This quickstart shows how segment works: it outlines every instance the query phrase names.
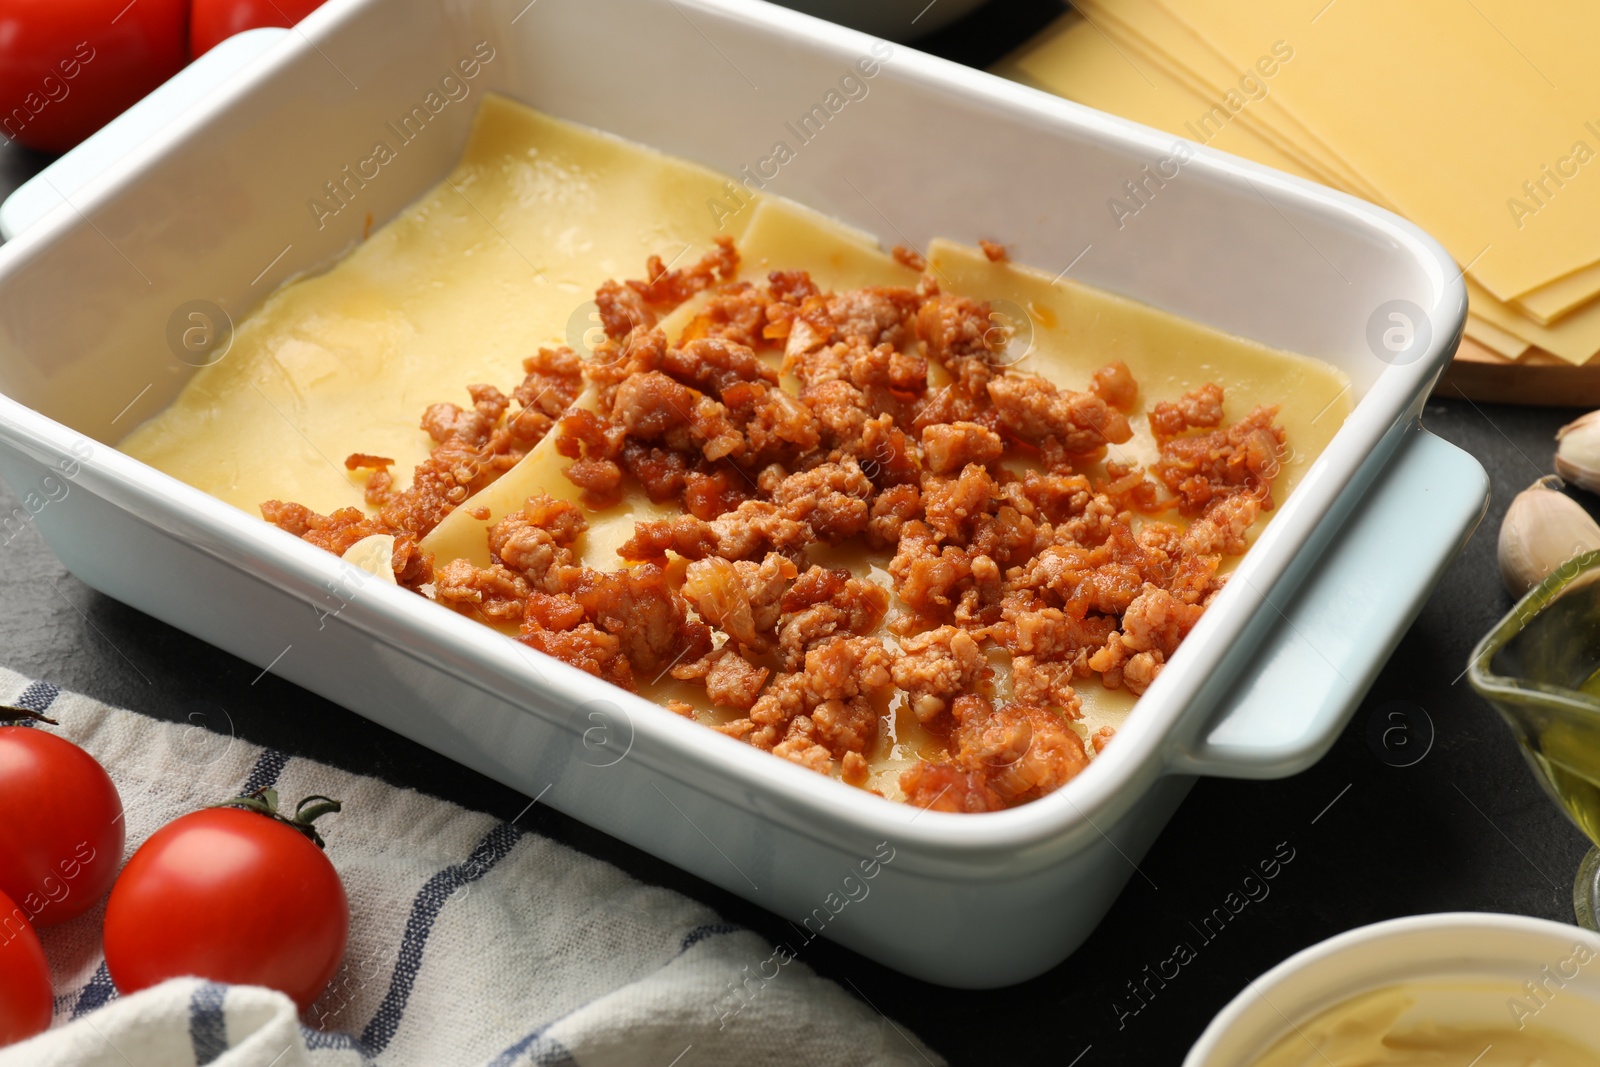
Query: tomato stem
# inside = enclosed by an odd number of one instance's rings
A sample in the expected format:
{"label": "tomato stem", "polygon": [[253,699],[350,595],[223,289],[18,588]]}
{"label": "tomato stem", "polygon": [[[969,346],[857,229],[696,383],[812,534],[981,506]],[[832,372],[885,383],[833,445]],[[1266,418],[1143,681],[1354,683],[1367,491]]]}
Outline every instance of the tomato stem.
{"label": "tomato stem", "polygon": [[314,820],[328,814],[342,811],[342,805],[339,801],[320,795],[308,796],[299,802],[292,817],[284,814],[279,809],[279,795],[274,788],[264,787],[249,794],[207,806],[213,808],[234,808],[252,811],[281,822],[297,830],[320,848],[326,849],[325,842],[313,824]]}
{"label": "tomato stem", "polygon": [[0,705],[0,722],[27,720],[39,722],[51,725],[60,725],[58,721],[31,709],[6,705]]}

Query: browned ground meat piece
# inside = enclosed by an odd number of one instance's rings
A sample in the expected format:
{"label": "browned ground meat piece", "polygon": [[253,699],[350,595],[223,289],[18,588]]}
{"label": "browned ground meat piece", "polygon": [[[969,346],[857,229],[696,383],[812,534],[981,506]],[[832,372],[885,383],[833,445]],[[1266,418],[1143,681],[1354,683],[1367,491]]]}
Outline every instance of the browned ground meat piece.
{"label": "browned ground meat piece", "polygon": [[1202,607],[1183,603],[1156,585],[1147,585],[1122,616],[1122,643],[1137,652],[1158,649],[1170,657],[1200,619]]}
{"label": "browned ground meat piece", "polygon": [[914,485],[897,485],[883,490],[873,499],[866,531],[868,543],[872,548],[881,549],[898,544],[903,525],[921,514],[920,490]]}
{"label": "browned ground meat piece", "polygon": [[611,411],[617,385],[632,375],[659,369],[670,346],[665,335],[659,328],[635,330],[619,342],[608,337],[598,344],[589,358],[582,363],[582,378],[596,386],[597,409],[605,414]]}
{"label": "browned ground meat piece", "polygon": [[1259,515],[1261,507],[1256,498],[1250,495],[1237,495],[1215,499],[1184,534],[1180,543],[1183,550],[1200,555],[1235,555],[1243,553],[1248,546],[1247,533]]}
{"label": "browned ground meat piece", "polygon": [[750,500],[707,524],[713,534],[716,554],[732,560],[760,558],[773,551],[795,556],[814,540],[810,526],[781,513],[776,506],[765,501]]}
{"label": "browned ground meat piece", "polygon": [[1074,660],[1082,653],[1092,653],[1103,646],[1111,633],[1117,629],[1117,619],[1111,616],[1087,615],[1080,617],[1071,616],[1026,592],[1014,591],[1007,594],[1002,604],[1003,622],[989,631],[998,644],[1019,656],[1029,656],[1041,660]]}
{"label": "browned ground meat piece", "polygon": [[659,256],[651,256],[647,261],[647,283],[629,282],[629,286],[637,286],[649,302],[669,310],[695,294],[733,277],[739,265],[739,255],[732,238],[725,234],[714,237],[714,246],[696,263],[684,268],[668,271]]}
{"label": "browned ground meat piece", "polygon": [[731,648],[724,648],[710,653],[693,663],[671,668],[672,677],[682,680],[703,680],[709,698],[714,705],[748,711],[755,702],[770,672],[769,668],[753,664]]}
{"label": "browned ground meat piece", "polygon": [[995,482],[987,470],[977,463],[969,463],[955,479],[927,474],[922,480],[921,497],[926,523],[942,541],[966,545],[980,517],[989,513],[996,490]]}
{"label": "browned ground meat piece", "polygon": [[1120,614],[1136,597],[1144,584],[1144,576],[1135,561],[1119,558],[1103,545],[1093,549],[1056,545],[1045,549],[1030,562],[1013,585],[1049,594],[1071,616],[1080,616],[1090,611],[1102,614]]}
{"label": "browned ground meat piece", "polygon": [[1081,715],[1081,700],[1071,684],[1076,672],[1074,660],[1043,661],[1031,656],[1016,656],[1012,662],[1012,689],[1016,702],[1056,709],[1074,720]]}
{"label": "browned ground meat piece", "polygon": [[988,260],[992,262],[1006,262],[1008,258],[1007,249],[1003,244],[982,238],[978,244]]}
{"label": "browned ground meat piece", "polygon": [[589,527],[577,505],[541,494],[527,499],[522,510],[509,515],[489,529],[488,542],[492,558],[540,587],[552,567],[572,564],[574,560],[569,545]]}
{"label": "browned ground meat piece", "polygon": [[526,600],[530,591],[527,581],[520,575],[499,564],[481,569],[474,566],[468,560],[457,559],[438,569],[434,577],[435,600],[466,614],[477,615],[496,623],[517,623],[523,620]]}
{"label": "browned ground meat piece", "polygon": [[821,440],[821,427],[814,413],[804,404],[779,388],[755,382],[742,382],[730,386],[723,394],[730,422],[741,432],[747,449],[739,454],[741,462],[747,466],[763,466],[775,462],[788,462],[817,448]]}
{"label": "browned ground meat piece", "polygon": [[1191,428],[1209,428],[1219,426],[1223,418],[1223,390],[1214,383],[1207,383],[1197,389],[1185,394],[1178,401],[1162,401],[1155,404],[1148,415],[1151,428],[1158,438],[1178,436]]}
{"label": "browned ground meat piece", "polygon": [[[623,469],[642,485],[652,502],[660,503],[676,499],[685,491],[690,470],[690,461],[681,453],[670,449],[651,446],[630,438],[623,448],[620,462]],[[567,477],[573,478],[570,470]]]}
{"label": "browned ground meat piece", "polygon": [[1090,455],[1109,443],[1120,444],[1130,440],[1132,432],[1125,416],[1108,406],[1105,401],[1091,394],[1059,389],[1046,379],[1034,376],[1009,375],[993,379],[988,385],[989,395],[999,412],[1002,425],[1020,439],[1039,447],[1055,441],[1067,454]]}
{"label": "browned ground meat piece", "polygon": [[623,560],[634,561],[665,560],[669,550],[691,560],[702,559],[714,553],[717,547],[717,535],[708,522],[688,515],[667,519],[636,522],[634,535],[617,549]]}
{"label": "browned ground meat piece", "polygon": [[961,587],[971,579],[971,561],[963,551],[953,546],[940,547],[932,530],[923,522],[915,520],[904,523],[897,552],[887,567],[897,591],[906,604],[922,616],[938,619],[946,618],[959,599]]}
{"label": "browned ground meat piece", "polygon": [[708,521],[736,508],[751,496],[752,484],[748,476],[741,471],[725,466],[715,466],[709,471],[691,471],[686,474],[682,500],[685,508],[694,517]]}
{"label": "browned ground meat piece", "polygon": [[681,348],[668,348],[661,362],[661,369],[676,379],[705,393],[720,396],[728,387],[740,382],[764,382],[771,385],[778,384],[778,373],[756,356],[751,346],[724,337],[707,337],[688,341]]}
{"label": "browned ground meat piece", "polygon": [[554,630],[566,630],[574,628],[585,620],[584,607],[570,595],[562,593],[550,593],[534,590],[529,595],[525,605],[525,617],[534,621],[544,628]]}
{"label": "browned ground meat piece", "polygon": [[783,480],[772,492],[772,500],[785,518],[808,524],[815,539],[835,544],[860,532],[866,528],[874,488],[853,457],[847,457],[840,463],[824,463],[810,470],[794,474]]}
{"label": "browned ground meat piece", "polygon": [[618,386],[612,414],[629,435],[645,440],[667,440],[670,445],[680,448],[686,447],[687,438],[682,435],[690,423],[697,400],[695,392],[662,372],[652,371],[629,377]]}
{"label": "browned ground meat piece", "polygon": [[706,338],[726,339],[754,349],[764,342],[768,320],[766,310],[770,296],[745,281],[721,287],[708,297],[694,317],[683,329],[680,343]]}
{"label": "browned ground meat piece", "polygon": [[917,330],[925,344],[927,357],[947,369],[967,394],[977,397],[995,372],[995,357],[1009,339],[992,323],[989,305],[953,295],[935,295],[924,301],[918,313]]}
{"label": "browned ground meat piece", "polygon": [[300,537],[339,556],[356,542],[373,533],[385,531],[356,508],[340,509],[328,516],[322,516],[297,503],[269,500],[260,505],[263,516],[267,521],[296,536]]}
{"label": "browned ground meat piece", "polygon": [[784,369],[806,385],[815,385],[830,381],[846,381],[861,390],[888,389],[902,393],[919,393],[926,388],[928,368],[926,360],[913,352],[904,352],[887,343],[872,345],[859,336],[807,351],[798,351],[798,346],[792,346],[784,361]]}
{"label": "browned ground meat piece", "polygon": [[1106,403],[1124,413],[1131,411],[1137,401],[1138,385],[1129,369],[1122,361],[1113,361],[1094,372],[1091,379],[1091,391]]}
{"label": "browned ground meat piece", "polygon": [[852,577],[849,572],[813,566],[798,577],[782,598],[779,646],[783,653],[787,670],[799,670],[809,649],[835,636],[864,635],[876,629],[885,617],[889,601],[888,591],[872,582]]}
{"label": "browned ground meat piece", "polygon": [[920,762],[900,774],[898,783],[909,805],[932,810],[953,813],[977,813],[1002,810],[1007,806],[1007,801],[988,785],[985,775],[968,773],[953,763],[943,762],[938,763]]}
{"label": "browned ground meat piece", "polygon": [[1096,486],[1097,493],[1107,497],[1119,511],[1137,511],[1148,514],[1157,513],[1169,509],[1172,501],[1163,499],[1162,487],[1147,476],[1143,468],[1133,463],[1121,463],[1110,459],[1106,464],[1106,480]]}
{"label": "browned ground meat piece", "polygon": [[535,649],[630,691],[635,690],[634,675],[628,660],[622,653],[620,639],[585,622],[564,631],[547,630],[533,619],[525,619],[519,640]]}
{"label": "browned ground meat piece", "polygon": [[986,391],[981,385],[976,393],[957,383],[952,384],[926,394],[912,405],[909,426],[919,431],[923,427],[940,423],[973,422],[995,429],[1000,426],[999,414],[990,401]]}
{"label": "browned ground meat piece", "polygon": [[[768,295],[771,301],[796,306],[802,305],[808,299],[817,296],[821,293],[806,270],[776,270],[768,273]],[[769,319],[773,309],[769,307]]]}
{"label": "browned ground meat piece", "polygon": [[591,506],[599,508],[609,507],[619,499],[622,482],[622,470],[615,462],[608,460],[589,459],[585,458],[576,461],[565,469],[564,474],[572,484],[582,490],[582,499]]}
{"label": "browned ground meat piece", "polygon": [[805,654],[803,678],[808,702],[870,697],[886,692],[894,685],[892,669],[898,657],[879,638],[871,636],[832,636],[813,647]]}
{"label": "browned ground meat piece", "polygon": [[570,482],[582,490],[582,499],[587,506],[598,509],[611,506],[619,500],[622,483],[622,470],[616,461],[623,451],[625,436],[624,427],[591,411],[575,409],[562,416],[556,425],[558,435],[554,443],[557,452],[576,461],[563,472]]}
{"label": "browned ground meat piece", "polygon": [[595,298],[604,329],[614,339],[625,338],[632,329],[652,327],[657,319],[696,293],[732,278],[738,267],[739,257],[731,238],[724,235],[715,238],[716,246],[692,267],[668,271],[659,256],[650,256],[646,264],[647,281],[632,280],[622,283],[612,280],[603,283]]}
{"label": "browned ground meat piece", "polygon": [[832,770],[832,759],[865,751],[875,738],[881,713],[874,702],[893,687],[890,668],[895,654],[874,637],[840,637],[829,639],[807,653],[804,671],[781,674],[750,707],[750,728],[735,727],[739,735],[748,735],[751,743],[824,773]]}
{"label": "browned ground meat piece", "polygon": [[1087,767],[1088,759],[1083,743],[1064,716],[1045,708],[1016,703],[993,708],[985,698],[966,695],[955,702],[954,715],[957,724],[952,738],[957,765],[970,773],[983,775],[989,788],[1010,804],[1037,798],[1060,787]]}
{"label": "browned ground meat piece", "polygon": [[769,751],[784,738],[791,720],[803,714],[806,708],[804,679],[799,673],[784,673],[775,678],[762,693],[750,710],[749,719],[753,728],[748,732],[751,744]]}
{"label": "browned ground meat piece", "polygon": [[1281,470],[1280,457],[1287,436],[1275,422],[1277,407],[1261,407],[1227,428],[1162,439],[1154,473],[1179,499],[1180,512],[1188,517],[1200,514],[1217,498],[1238,493],[1253,495],[1265,511],[1272,508],[1271,487]]}
{"label": "browned ground meat piece", "polygon": [[422,551],[415,536],[404,532],[395,533],[380,519],[367,517],[355,508],[339,509],[329,516],[318,515],[302,505],[270,500],[261,505],[263,517],[269,522],[317,547],[341,556],[355,543],[373,534],[393,534],[396,538],[391,564],[397,583],[414,591],[433,580],[433,560],[431,555]]}
{"label": "browned ground meat piece", "polygon": [[893,687],[891,668],[895,655],[875,637],[834,637],[809,651],[805,658],[805,697],[814,726],[816,741],[837,758],[848,752],[865,752],[876,736],[881,713],[873,700]]}
{"label": "browned ground meat piece", "polygon": [[902,245],[895,245],[892,250],[892,257],[900,264],[919,273],[927,269],[927,262],[925,257],[915,249]]}
{"label": "browned ground meat piece", "polygon": [[1004,450],[1004,441],[997,433],[976,423],[969,422],[933,423],[922,428],[921,437],[927,469],[934,474],[947,475],[960,470],[970,464],[986,465],[1000,458]]}
{"label": "browned ground meat piece", "polygon": [[908,703],[920,722],[931,725],[961,694],[985,692],[992,671],[980,645],[969,633],[949,625],[901,639],[902,656],[894,663],[894,683],[906,691]]}
{"label": "browned ground meat piece", "polygon": [[687,620],[685,600],[667,584],[665,570],[654,564],[646,564],[632,569],[605,574],[587,572],[579,586],[571,592],[597,626],[620,639],[622,652],[635,669],[649,677],[664,669],[674,661],[700,653],[710,646],[709,629],[702,623]]}
{"label": "browned ground meat piece", "polygon": [[852,451],[856,451],[869,416],[865,394],[846,381],[836,379],[803,388],[799,399],[814,415],[823,442],[830,448]]}
{"label": "browned ground meat piece", "polygon": [[769,668],[753,665],[737,653],[729,652],[722,655],[707,674],[706,685],[708,696],[714,704],[748,711],[755,701],[770,672]]}
{"label": "browned ground meat piece", "polygon": [[772,753],[821,774],[830,774],[832,770],[831,752],[816,740],[816,727],[811,717],[802,715],[792,719],[784,739],[772,748]]}
{"label": "browned ground meat piece", "polygon": [[361,453],[354,453],[346,457],[344,464],[348,471],[365,470],[370,472],[364,490],[364,500],[370,507],[381,507],[393,497],[393,478],[388,469],[395,462],[392,458]]}
{"label": "browned ground meat piece", "polygon": [[1056,524],[1082,514],[1095,496],[1088,477],[1076,474],[1044,473],[1028,470],[1021,479],[1009,479],[1001,482],[999,491],[1004,500],[1021,514],[1037,522]]}
{"label": "browned ground meat piece", "polygon": [[1142,694],[1203,613],[1202,606],[1181,602],[1165,589],[1152,585],[1146,587],[1128,607],[1123,616],[1121,633],[1111,635],[1106,646],[1089,659],[1091,667],[1100,672],[1106,685],[1111,688],[1123,683],[1136,694]]}
{"label": "browned ground meat piece", "polygon": [[535,355],[523,359],[524,379],[514,390],[513,397],[524,408],[555,419],[577,399],[582,387],[582,362],[570,348],[561,346],[557,348],[540,348]]}
{"label": "browned ground meat piece", "polygon": [[823,298],[834,330],[828,341],[835,342],[853,338],[859,339],[871,346],[887,344],[902,350],[913,337],[912,322],[921,300],[914,289],[893,287],[869,287],[837,292]]}
{"label": "browned ground meat piece", "polygon": [[894,416],[883,414],[862,424],[860,440],[850,452],[858,459],[863,471],[876,487],[919,486],[922,473],[922,462],[915,440],[895,425]]}
{"label": "browned ground meat piece", "polygon": [[637,290],[615,280],[606,280],[595,293],[595,302],[602,326],[608,336],[614,339],[627,337],[631,331],[652,327],[659,317]]}
{"label": "browned ground meat piece", "polygon": [[970,546],[975,554],[989,556],[1001,566],[1008,567],[1025,561],[1033,556],[1038,545],[1040,532],[1035,522],[1009,505],[995,507],[992,514],[984,514],[977,519],[970,537]]}
{"label": "browned ground meat piece", "polygon": [[867,760],[860,752],[846,750],[841,761],[841,780],[849,785],[864,786],[869,779],[870,771],[870,766]]}
{"label": "browned ground meat piece", "polygon": [[776,643],[775,629],[781,614],[781,598],[798,571],[793,562],[778,553],[769,553],[762,562],[732,561],[717,557],[691,562],[686,570],[683,593],[704,620],[728,634],[730,638],[754,652],[765,652]]}
{"label": "browned ground meat piece", "polygon": [[441,402],[429,406],[422,417],[421,427],[437,443],[456,441],[475,448],[486,443],[493,428],[493,422],[477,411],[464,409],[453,403]]}

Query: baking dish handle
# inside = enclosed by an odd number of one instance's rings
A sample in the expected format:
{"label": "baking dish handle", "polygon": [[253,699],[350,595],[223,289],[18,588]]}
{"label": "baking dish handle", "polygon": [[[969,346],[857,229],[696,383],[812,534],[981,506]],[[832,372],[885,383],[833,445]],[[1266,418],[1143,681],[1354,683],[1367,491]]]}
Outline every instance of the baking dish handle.
{"label": "baking dish handle", "polygon": [[1172,773],[1260,779],[1289,776],[1311,766],[1329,749],[1450,563],[1486,512],[1488,474],[1472,456],[1418,426],[1410,431],[1374,484],[1286,604],[1267,601],[1272,630],[1229,687],[1221,706],[1193,737],[1168,755]]}
{"label": "baking dish handle", "polygon": [[213,95],[221,86],[291,31],[283,28],[260,28],[242,32],[222,41],[15,190],[0,206],[0,237],[9,240],[53,210],[191,106]]}

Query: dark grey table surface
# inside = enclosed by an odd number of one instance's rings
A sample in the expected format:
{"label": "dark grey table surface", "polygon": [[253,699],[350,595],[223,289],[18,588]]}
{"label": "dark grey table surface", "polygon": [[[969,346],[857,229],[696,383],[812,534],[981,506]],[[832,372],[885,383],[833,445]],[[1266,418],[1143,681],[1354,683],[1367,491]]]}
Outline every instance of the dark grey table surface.
{"label": "dark grey table surface", "polygon": [[[950,990],[911,980],[826,941],[812,942],[802,958],[920,1036],[954,1064],[1176,1064],[1213,1015],[1252,978],[1301,948],[1350,928],[1399,915],[1458,910],[1499,911],[1572,921],[1571,883],[1587,843],[1538,789],[1496,714],[1459,679],[1472,645],[1511,606],[1495,567],[1495,535],[1511,496],[1551,469],[1554,431],[1578,411],[1500,406],[1437,397],[1425,408],[1424,425],[1477,457],[1492,477],[1493,496],[1484,523],[1445,576],[1330,753],[1310,771],[1280,781],[1201,780],[1154,846],[1106,919],[1078,952],[1046,975],[1013,988],[984,992]],[[81,585],[29,528],[0,554],[0,665],[157,717],[180,722],[196,701],[223,706],[238,736],[445,798],[510,820],[529,799],[270,674],[251,685],[261,670]],[[615,865],[644,881],[671,887],[776,941],[792,933],[782,919],[539,804],[519,823]],[[1055,0],[998,0],[919,46],[977,66],[990,63],[1063,9]],[[1367,739],[1375,716],[1385,722],[1395,702],[1425,711],[1435,735],[1424,759],[1402,768]],[[1285,843],[1295,856],[1269,888],[1208,943],[1196,938],[1193,925],[1239,888],[1246,871]],[[1136,1001],[1127,991],[1172,953],[1177,942],[1191,942],[1197,953],[1174,977]],[[0,193],[6,193],[48,160],[13,146],[0,150]],[[0,486],[0,514],[18,506],[14,495]],[[1579,494],[1585,506],[1600,515],[1600,500]]]}

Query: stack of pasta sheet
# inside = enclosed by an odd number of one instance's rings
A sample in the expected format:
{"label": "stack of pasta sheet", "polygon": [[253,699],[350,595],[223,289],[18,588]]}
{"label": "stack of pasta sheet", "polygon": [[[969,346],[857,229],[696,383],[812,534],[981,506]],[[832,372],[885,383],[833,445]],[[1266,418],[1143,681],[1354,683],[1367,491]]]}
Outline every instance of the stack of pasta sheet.
{"label": "stack of pasta sheet", "polygon": [[[1544,369],[1541,381],[1600,383],[1600,70],[1591,53],[1600,36],[1600,5],[1591,0],[1191,0],[1075,0],[1075,9],[997,66],[997,73],[1097,108],[1347,191],[1404,215],[1437,237],[1463,268],[1471,307],[1461,356],[1525,386],[1529,369]],[[1563,387],[1557,396],[1523,395],[1514,387],[1496,398],[1575,403],[1582,399]]]}

